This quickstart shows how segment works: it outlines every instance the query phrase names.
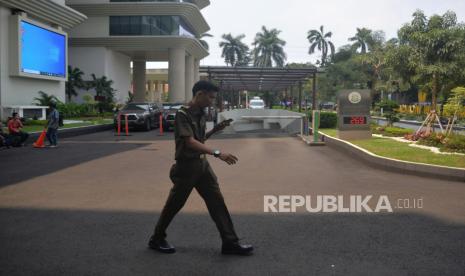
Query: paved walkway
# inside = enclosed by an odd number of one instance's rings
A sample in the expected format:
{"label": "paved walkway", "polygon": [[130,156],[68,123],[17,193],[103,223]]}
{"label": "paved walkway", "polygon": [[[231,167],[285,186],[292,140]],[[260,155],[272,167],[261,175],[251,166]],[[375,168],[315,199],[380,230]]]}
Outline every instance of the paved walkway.
{"label": "paved walkway", "polygon": [[[297,138],[283,135],[257,134],[234,136],[221,136],[208,142],[215,147],[235,154],[240,158],[237,165],[229,166],[213,158],[208,158],[218,177],[239,236],[256,247],[255,256],[248,257],[219,255],[220,238],[201,198],[195,191],[168,230],[169,240],[179,249],[175,255],[163,255],[146,248],[146,244],[171,186],[168,176],[173,157],[174,145],[170,135],[160,138],[155,131],[134,133],[131,137],[117,139],[111,131],[61,140],[59,148],[39,150],[22,148],[0,151],[0,275],[464,275],[465,268],[465,184],[393,173],[371,168],[328,147],[308,147]],[[424,209],[395,209],[393,213],[309,213],[301,209],[296,213],[263,213],[263,195],[375,195],[389,195],[389,200],[423,198]]]}

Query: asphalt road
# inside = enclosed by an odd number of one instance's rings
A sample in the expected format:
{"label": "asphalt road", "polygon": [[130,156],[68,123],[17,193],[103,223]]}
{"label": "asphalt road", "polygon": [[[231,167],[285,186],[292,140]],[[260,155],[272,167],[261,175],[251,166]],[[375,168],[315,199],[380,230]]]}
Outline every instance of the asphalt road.
{"label": "asphalt road", "polygon": [[[170,134],[162,137],[153,132],[137,132],[129,137],[116,138],[111,131],[61,140],[58,149],[19,148],[0,151],[0,275],[369,275],[465,275],[465,183],[403,175],[372,168],[328,147],[308,147],[297,138],[284,135],[264,134],[224,135],[208,141],[213,147],[232,152],[239,157],[239,163],[230,167],[214,158],[208,158],[219,179],[222,191],[240,237],[255,246],[255,254],[249,257],[223,256],[219,253],[220,238],[203,202],[195,191],[168,229],[168,238],[177,248],[177,254],[165,255],[148,249],[146,245],[171,186],[167,173],[173,161],[174,143]],[[301,208],[295,213],[264,213],[264,195],[339,195],[347,199],[352,195],[386,195],[393,204],[393,213],[310,213]],[[398,199],[423,200],[423,208],[399,209]]]}

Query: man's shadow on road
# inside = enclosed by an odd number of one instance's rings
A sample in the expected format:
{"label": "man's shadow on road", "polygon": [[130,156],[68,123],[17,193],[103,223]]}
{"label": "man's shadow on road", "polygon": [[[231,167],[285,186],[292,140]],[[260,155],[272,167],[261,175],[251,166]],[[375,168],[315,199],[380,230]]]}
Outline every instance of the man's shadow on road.
{"label": "man's shadow on road", "polygon": [[167,255],[148,249],[147,242],[159,214],[143,212],[118,212],[64,210],[0,209],[0,216],[0,275],[36,274],[47,275],[66,274],[131,275],[306,275],[463,275],[465,264],[465,225],[448,223],[425,215],[400,213],[366,214],[231,214],[239,237],[255,246],[254,256],[221,256],[220,251],[220,238],[213,222],[207,214],[194,214],[182,212],[175,218],[168,230],[169,239],[177,248],[177,253]]}

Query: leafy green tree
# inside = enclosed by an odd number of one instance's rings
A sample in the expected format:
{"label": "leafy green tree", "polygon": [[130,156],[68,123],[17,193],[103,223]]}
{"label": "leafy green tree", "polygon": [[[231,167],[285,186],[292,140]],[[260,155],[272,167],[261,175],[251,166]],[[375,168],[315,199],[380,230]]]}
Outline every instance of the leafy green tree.
{"label": "leafy green tree", "polygon": [[225,64],[233,66],[242,66],[250,62],[249,53],[249,47],[244,43],[242,41],[245,37],[244,33],[235,37],[230,34],[223,34],[222,37],[223,41],[220,42],[219,45],[222,49],[222,53],[221,57],[225,58]]}
{"label": "leafy green tree", "polygon": [[344,45],[338,49],[338,51],[332,59],[332,63],[328,64],[325,69],[325,74],[318,75],[318,82],[317,87],[319,99],[326,101],[335,101],[336,92],[342,89],[362,88],[366,88],[371,79],[370,70],[370,66],[359,61],[359,54],[357,54],[351,45]]}
{"label": "leafy green tree", "polygon": [[387,100],[383,99],[375,105],[378,110],[382,109],[385,117],[386,117],[387,121],[387,125],[392,127],[394,123],[399,121],[399,117],[398,117],[396,109],[400,107],[399,106],[395,101]]}
{"label": "leafy green tree", "polygon": [[312,30],[308,31],[307,39],[310,43],[309,54],[313,54],[317,48],[322,53],[321,62],[321,66],[325,66],[328,62],[328,50],[332,58],[334,56],[335,50],[334,44],[330,41],[331,35],[332,37],[332,32],[325,33],[323,25],[321,25],[319,30]]}
{"label": "leafy green tree", "polygon": [[91,105],[96,103],[93,97],[91,96],[93,95],[88,94],[84,94],[82,98],[85,103],[86,104]]}
{"label": "leafy green tree", "polygon": [[465,30],[463,25],[457,23],[456,13],[449,11],[442,15],[433,15],[428,19],[420,9],[414,13],[412,22],[403,26],[398,33],[400,44],[403,48],[403,51],[407,51],[411,54],[407,60],[415,70],[414,81],[425,89],[431,92],[432,109],[436,109],[437,96],[441,89],[446,85],[448,80],[455,79],[459,79],[465,77],[463,67],[465,64],[463,56],[465,40]]}
{"label": "leafy green tree", "polygon": [[80,89],[85,88],[85,83],[82,78],[84,74],[84,72],[80,70],[80,69],[76,67],[68,66],[68,79],[66,82],[65,90],[68,100],[68,102],[71,102],[72,97],[78,95],[76,89]]}
{"label": "leafy green tree", "polygon": [[269,30],[264,26],[262,26],[262,32],[257,33],[253,43],[254,48],[253,50],[254,66],[261,67],[273,67],[274,64],[278,67],[283,67],[286,59],[287,58],[283,47],[285,46],[286,42],[278,37],[281,31],[273,28]]}
{"label": "leafy green tree", "polygon": [[93,96],[90,94],[86,94],[82,96],[82,98],[84,102],[84,104],[87,110],[87,114],[94,114],[95,112],[96,101],[95,101]]}
{"label": "leafy green tree", "polygon": [[457,87],[453,89],[452,90],[452,94],[447,101],[447,102],[444,106],[444,115],[452,117],[455,116],[461,118],[463,113],[465,112],[465,87]]}

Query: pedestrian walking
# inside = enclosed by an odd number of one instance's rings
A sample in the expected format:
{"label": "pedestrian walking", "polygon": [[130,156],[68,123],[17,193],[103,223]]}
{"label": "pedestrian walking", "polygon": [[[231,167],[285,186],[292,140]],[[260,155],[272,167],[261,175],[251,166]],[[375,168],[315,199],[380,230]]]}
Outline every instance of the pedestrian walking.
{"label": "pedestrian walking", "polygon": [[222,240],[222,254],[252,255],[253,246],[240,244],[216,177],[205,155],[212,155],[230,165],[234,164],[238,161],[237,157],[229,153],[222,152],[218,149],[212,149],[204,143],[210,136],[226,127],[232,120],[224,121],[218,124],[210,131],[206,133],[206,114],[204,110],[215,102],[219,88],[208,81],[198,81],[193,88],[193,98],[191,102],[177,111],[175,118],[175,157],[176,163],[171,167],[170,175],[173,185],[149,242],[149,247],[164,253],[174,253],[176,248],[166,241],[166,230],[174,217],[183,207],[194,187],[206,203],[209,212],[216,225]]}

